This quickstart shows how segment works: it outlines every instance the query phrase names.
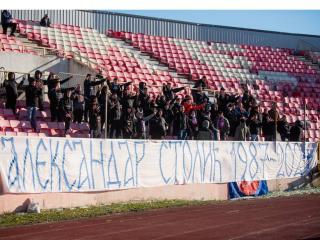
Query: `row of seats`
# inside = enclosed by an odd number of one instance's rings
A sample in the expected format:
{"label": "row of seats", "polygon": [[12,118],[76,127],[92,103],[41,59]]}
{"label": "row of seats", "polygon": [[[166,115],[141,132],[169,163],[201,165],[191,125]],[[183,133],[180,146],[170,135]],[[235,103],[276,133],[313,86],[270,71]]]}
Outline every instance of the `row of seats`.
{"label": "row of seats", "polygon": [[[89,58],[91,66],[102,69],[104,74],[113,77],[117,76],[122,81],[132,81],[136,83],[140,80],[145,81],[152,86],[151,96],[161,91],[160,84],[166,82],[173,82],[175,86],[183,86],[179,78],[175,78],[168,72],[158,69],[156,65],[143,57],[143,53],[148,53],[173,70],[184,76],[190,76],[194,81],[203,76],[207,77],[210,88],[217,90],[222,86],[233,92],[239,91],[241,83],[253,83],[248,88],[250,93],[258,97],[262,102],[269,101],[285,102],[278,105],[279,109],[287,114],[290,124],[298,119],[303,120],[304,116],[302,112],[304,104],[301,97],[305,97],[308,107],[306,112],[307,118],[310,122],[310,132],[306,133],[311,140],[315,140],[318,136],[316,132],[319,114],[317,110],[319,102],[318,90],[320,77],[315,67],[293,55],[294,51],[290,49],[277,49],[267,46],[239,45],[235,44],[207,42],[130,33],[126,32],[116,32],[111,30],[107,32],[108,37],[92,29],[87,29],[69,25],[54,25],[50,28],[39,27],[38,22],[20,22],[20,33],[29,39],[43,45],[62,51],[66,57],[73,58],[82,62],[82,58]],[[129,42],[141,52],[139,53],[124,46]],[[282,89],[272,85],[280,80]],[[269,108],[269,104],[263,104],[263,110]],[[285,84],[290,87],[287,93]],[[25,109],[21,108],[21,113],[25,112]],[[312,86],[314,91],[308,91]],[[188,92],[184,91],[182,96]],[[43,118],[47,120],[48,115]]]}
{"label": "row of seats", "polygon": [[[28,24],[28,22],[20,23],[22,31],[22,36],[26,36],[29,40],[34,41],[45,46],[49,46],[57,50],[63,51],[65,57],[75,59],[86,63],[86,59],[90,60],[89,66],[102,70],[103,74],[111,78],[118,77],[120,82],[125,82],[132,81],[135,85],[141,80],[146,81],[148,85],[152,86],[150,94],[152,98],[161,90],[160,86],[164,83],[173,82],[175,87],[182,86],[182,82],[172,76],[167,72],[159,69],[147,63],[140,55],[129,49],[124,48],[122,43],[117,42],[103,34],[98,33],[95,29],[75,28],[69,25],[55,26],[48,28],[42,27],[35,24]],[[182,96],[189,93],[187,90],[178,94]]]}
{"label": "row of seats", "polygon": [[0,51],[10,52],[23,53],[27,53],[37,55],[37,52],[27,48],[22,42],[18,40],[13,36],[8,36],[4,34],[1,33],[0,36]]}
{"label": "row of seats", "polygon": [[[210,88],[216,90],[223,86],[228,90],[234,92],[238,90],[241,83],[251,83],[255,86],[249,86],[249,92],[259,98],[262,102],[262,110],[270,109],[271,101],[275,101],[282,104],[278,104],[279,110],[288,116],[288,120],[291,124],[297,120],[304,120],[304,98],[307,104],[306,117],[310,124],[310,134],[306,133],[312,139],[318,138],[318,126],[319,114],[318,110],[320,106],[318,101],[319,77],[317,69],[293,55],[294,51],[290,49],[273,48],[266,46],[258,46],[208,42],[190,40],[146,35],[147,34],[134,34],[126,32],[117,32],[110,30],[106,33],[112,37],[120,39],[130,43],[141,51],[150,54],[161,62],[176,70],[178,74],[191,75],[192,79],[196,80],[203,76],[206,76]],[[312,87],[313,91],[309,91]]]}

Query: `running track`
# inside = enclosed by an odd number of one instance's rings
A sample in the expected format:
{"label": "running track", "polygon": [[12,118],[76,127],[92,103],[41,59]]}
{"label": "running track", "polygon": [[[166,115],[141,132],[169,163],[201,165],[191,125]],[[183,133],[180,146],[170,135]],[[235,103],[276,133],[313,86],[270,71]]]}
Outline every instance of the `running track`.
{"label": "running track", "polygon": [[316,239],[320,239],[320,194],[313,195],[237,201],[231,201],[215,204],[202,206],[155,210],[138,213],[121,214],[94,218],[60,222],[48,224],[42,224],[12,228],[0,229],[0,239],[13,240],[52,240],[77,239],[82,240],[93,239],[97,240],[108,239],[181,239],[185,240],[214,239],[270,239],[274,240],[281,239],[303,239],[307,240]]}

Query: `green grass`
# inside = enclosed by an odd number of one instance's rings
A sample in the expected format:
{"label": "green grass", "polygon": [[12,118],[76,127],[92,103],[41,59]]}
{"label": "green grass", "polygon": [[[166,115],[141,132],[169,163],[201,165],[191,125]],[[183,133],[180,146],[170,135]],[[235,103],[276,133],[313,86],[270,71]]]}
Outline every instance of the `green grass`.
{"label": "green grass", "polygon": [[79,208],[56,210],[58,209],[48,210],[42,210],[40,214],[32,213],[25,213],[19,214],[15,213],[11,213],[0,215],[0,228],[6,227],[31,224],[52,222],[56,221],[95,217],[113,214],[118,213],[139,212],[147,210],[174,207],[191,206],[209,204],[215,201],[196,201],[174,200],[165,200],[163,201],[134,202],[124,203],[117,203],[109,205],[91,206],[84,208]]}
{"label": "green grass", "polygon": [[[196,200],[192,201],[180,200],[165,200],[161,201],[143,201],[139,202],[117,203],[109,205],[91,206],[83,208],[83,207],[68,209],[62,209],[42,210],[40,214],[22,213],[9,213],[0,215],[0,228],[22,225],[53,222],[57,221],[66,220],[85,218],[95,217],[119,213],[139,212],[148,210],[166,208],[201,205],[214,204],[222,204],[230,201],[216,201],[212,200],[210,201]],[[314,188],[306,188],[285,192],[281,191],[277,192],[271,192],[265,196],[257,197],[263,199],[278,197],[295,196],[311,194],[320,194],[320,187]]]}

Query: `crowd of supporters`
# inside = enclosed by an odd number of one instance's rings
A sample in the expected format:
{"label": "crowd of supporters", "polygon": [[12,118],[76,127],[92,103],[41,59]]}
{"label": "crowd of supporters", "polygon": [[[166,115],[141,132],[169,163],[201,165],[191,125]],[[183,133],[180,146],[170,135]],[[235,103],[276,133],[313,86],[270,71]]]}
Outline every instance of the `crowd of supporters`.
{"label": "crowd of supporters", "polygon": [[[28,118],[36,132],[36,110],[43,110],[43,104],[44,94],[47,94],[50,102],[51,121],[65,122],[65,134],[69,131],[71,122],[89,122],[90,132],[92,138],[101,138],[107,127],[107,134],[109,138],[166,139],[215,140],[258,141],[263,136],[266,141],[278,140],[287,141],[302,141],[303,135],[303,123],[298,121],[291,127],[286,120],[286,116],[278,112],[276,104],[272,105],[271,109],[262,111],[256,98],[251,95],[244,87],[242,94],[230,94],[222,87],[219,92],[207,96],[207,85],[205,77],[195,82],[190,94],[180,98],[177,94],[185,88],[173,88],[170,83],[163,84],[161,93],[153,100],[148,93],[148,87],[145,82],[140,82],[138,86],[133,86],[131,82],[119,83],[117,79],[106,79],[99,75],[94,77],[88,73],[83,83],[71,88],[62,88],[61,86],[73,77],[62,80],[54,73],[50,73],[47,80],[43,80],[41,71],[36,71],[33,77],[29,75],[27,84],[25,80],[17,83],[14,72],[9,74],[3,85],[6,91],[6,108],[11,108],[16,114],[16,102],[18,95],[18,89],[23,89],[25,93]],[[47,85],[48,92],[44,92],[44,85]]]}

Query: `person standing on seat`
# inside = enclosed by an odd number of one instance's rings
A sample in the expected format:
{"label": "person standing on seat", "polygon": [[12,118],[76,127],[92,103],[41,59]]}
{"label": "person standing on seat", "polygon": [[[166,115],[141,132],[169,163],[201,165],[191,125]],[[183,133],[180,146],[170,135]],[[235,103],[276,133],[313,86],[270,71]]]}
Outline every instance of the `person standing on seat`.
{"label": "person standing on seat", "polygon": [[88,122],[88,116],[90,105],[91,100],[91,96],[94,95],[94,91],[93,87],[101,84],[106,81],[106,79],[102,79],[97,81],[92,81],[91,76],[91,74],[87,74],[84,83],[84,89],[85,105],[85,109],[84,118],[85,122]]}
{"label": "person standing on seat", "polygon": [[23,82],[22,80],[19,84],[18,84],[15,79],[15,73],[13,72],[9,72],[8,75],[8,79],[3,82],[3,85],[6,91],[6,108],[12,109],[13,113],[16,114],[16,105],[18,94],[18,88],[22,86]]}
{"label": "person standing on seat", "polygon": [[73,107],[73,103],[71,97],[71,90],[69,87],[64,93],[64,94],[63,98],[60,99],[59,104],[59,110],[60,120],[65,122],[65,133],[66,135],[69,129],[70,129],[70,125],[72,118]]}
{"label": "person standing on seat", "polygon": [[32,77],[29,81],[29,85],[27,86],[25,90],[26,98],[26,102],[28,119],[30,122],[32,127],[36,132],[36,116],[37,108],[36,103],[37,105],[37,99],[40,95],[41,93],[41,89],[38,88],[36,84],[36,82]]}
{"label": "person standing on seat", "polygon": [[[47,81],[41,79],[42,77],[42,72],[40,70],[36,70],[34,75],[34,79],[36,82],[37,89],[38,87],[40,91],[41,92],[39,97],[38,98],[38,106],[40,111],[42,111],[44,110],[43,103],[43,86],[46,85],[47,85]],[[31,77],[29,73],[28,78],[30,82]]]}
{"label": "person standing on seat", "polygon": [[11,28],[11,32],[10,36],[15,36],[14,34],[16,30],[17,24],[18,23],[15,23],[10,12],[7,10],[3,10],[1,13],[1,22],[3,30],[3,34],[7,35],[7,30],[9,26]]}
{"label": "person standing on seat", "polygon": [[90,102],[89,111],[89,120],[90,132],[90,136],[93,138],[100,138],[101,136],[101,115],[100,108],[97,97],[96,96],[92,96],[92,98]]}
{"label": "person standing on seat", "polygon": [[60,82],[56,80],[55,87],[50,90],[49,94],[50,102],[51,120],[53,122],[57,120],[59,121],[63,121],[60,114],[59,113],[59,103],[63,96],[63,93],[69,90],[73,91],[75,89],[74,87],[61,89]]}
{"label": "person standing on seat", "polygon": [[49,18],[48,15],[49,14],[45,14],[41,20],[40,22],[40,26],[46,27],[50,27],[51,23]]}
{"label": "person standing on seat", "polygon": [[84,109],[84,99],[82,94],[81,93],[81,88],[80,84],[78,84],[75,90],[72,94],[73,106],[73,120],[74,124],[76,122],[80,124],[82,122]]}

